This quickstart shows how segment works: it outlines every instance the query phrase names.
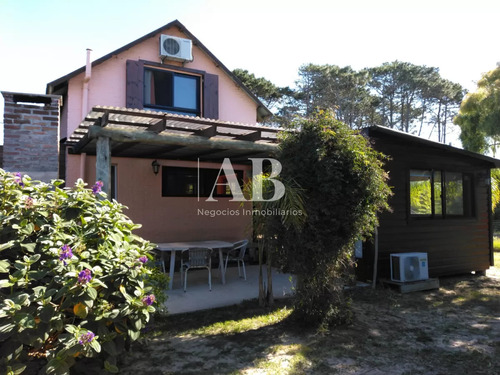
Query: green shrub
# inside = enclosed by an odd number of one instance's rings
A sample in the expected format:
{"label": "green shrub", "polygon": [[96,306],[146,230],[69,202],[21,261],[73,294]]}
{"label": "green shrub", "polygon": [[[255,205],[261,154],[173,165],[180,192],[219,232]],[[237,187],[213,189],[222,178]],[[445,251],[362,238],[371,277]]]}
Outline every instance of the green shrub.
{"label": "green shrub", "polygon": [[284,133],[278,157],[282,165],[281,179],[297,181],[301,188],[307,217],[301,231],[277,231],[278,253],[274,258],[283,271],[297,275],[297,284],[293,316],[302,323],[327,328],[334,325],[349,322],[351,318],[350,301],[344,294],[344,286],[349,282],[353,272],[353,251],[356,240],[369,238],[378,224],[378,213],[389,208],[387,201],[391,193],[383,166],[384,156],[373,149],[365,138],[336,119],[328,112],[319,112],[313,117],[299,122],[300,132]]}
{"label": "green shrub", "polygon": [[111,372],[117,372],[116,358],[132,341],[137,339],[157,306],[166,299],[158,290],[166,281],[158,278],[157,271],[145,263],[152,261],[151,244],[131,232],[139,227],[121,212],[124,207],[115,201],[108,201],[100,190],[103,183],[98,182],[89,190],[80,179],[73,188],[62,188],[63,181],[55,180],[50,184],[31,181],[29,177],[0,171],[0,373],[17,374],[43,364],[45,373],[56,374],[78,373],[82,368],[88,373],[101,372],[103,368]]}

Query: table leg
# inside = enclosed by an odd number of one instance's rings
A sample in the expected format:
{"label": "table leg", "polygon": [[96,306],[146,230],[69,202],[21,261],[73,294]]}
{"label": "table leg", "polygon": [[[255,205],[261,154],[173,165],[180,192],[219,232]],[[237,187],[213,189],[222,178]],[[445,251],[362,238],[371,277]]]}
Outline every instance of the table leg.
{"label": "table leg", "polygon": [[170,263],[169,278],[169,290],[172,290],[173,286],[174,273],[175,267],[175,251],[171,251]]}
{"label": "table leg", "polygon": [[223,253],[222,248],[219,248],[219,261],[220,269],[222,284],[225,284],[225,272],[223,258]]}

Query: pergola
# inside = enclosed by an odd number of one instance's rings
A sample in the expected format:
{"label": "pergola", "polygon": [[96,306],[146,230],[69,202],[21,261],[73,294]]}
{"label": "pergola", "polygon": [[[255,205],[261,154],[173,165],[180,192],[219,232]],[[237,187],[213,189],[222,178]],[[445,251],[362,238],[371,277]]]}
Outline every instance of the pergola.
{"label": "pergola", "polygon": [[70,154],[85,154],[96,155],[96,179],[103,182],[103,190],[109,193],[111,177],[111,156],[124,157],[182,160],[221,161],[225,158],[231,158],[232,162],[247,163],[249,158],[260,158],[271,157],[278,148],[278,133],[284,129],[273,127],[236,123],[168,113],[117,107],[95,106],[66,141]]}

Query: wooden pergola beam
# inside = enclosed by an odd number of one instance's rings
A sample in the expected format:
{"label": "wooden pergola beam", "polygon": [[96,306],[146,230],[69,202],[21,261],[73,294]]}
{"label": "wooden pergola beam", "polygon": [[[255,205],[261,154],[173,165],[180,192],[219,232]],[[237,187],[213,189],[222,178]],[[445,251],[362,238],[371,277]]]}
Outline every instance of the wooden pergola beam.
{"label": "wooden pergola beam", "polygon": [[124,115],[137,118],[136,126],[140,126],[140,118],[144,118],[146,122],[151,119],[165,119],[167,123],[166,126],[169,127],[169,122],[176,122],[191,123],[205,125],[224,127],[231,129],[252,130],[257,130],[277,133],[284,129],[278,128],[273,128],[257,125],[232,123],[232,122],[217,121],[195,117],[185,116],[179,117],[178,115],[174,115],[167,113],[154,113],[131,109],[117,109],[115,108],[111,109],[97,106],[92,108],[92,112],[101,112],[108,113],[108,115]]}
{"label": "wooden pergola beam", "polygon": [[251,141],[253,142],[263,138],[260,131],[256,131],[251,133],[242,135],[238,135],[235,137],[239,140]]}
{"label": "wooden pergola beam", "polygon": [[161,119],[154,124],[150,126],[149,127],[147,130],[153,132],[157,134],[161,132],[166,129],[166,121],[165,119]]}
{"label": "wooden pergola beam", "polygon": [[97,138],[106,137],[115,141],[127,143],[130,142],[140,142],[145,144],[164,145],[173,145],[194,147],[199,148],[222,149],[229,149],[249,151],[253,152],[258,151],[272,153],[277,151],[278,145],[269,143],[258,143],[249,141],[241,140],[218,138],[207,138],[202,136],[192,135],[170,134],[157,134],[153,132],[149,132],[142,130],[135,130],[118,128],[95,126],[90,126],[88,135],[90,139]]}

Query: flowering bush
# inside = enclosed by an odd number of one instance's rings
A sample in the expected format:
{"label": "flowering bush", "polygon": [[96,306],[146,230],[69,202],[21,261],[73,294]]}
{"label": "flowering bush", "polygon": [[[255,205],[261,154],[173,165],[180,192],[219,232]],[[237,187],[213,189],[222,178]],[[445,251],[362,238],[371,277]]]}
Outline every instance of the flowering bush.
{"label": "flowering bush", "polygon": [[87,373],[107,371],[118,372],[115,358],[132,341],[137,339],[153,312],[166,298],[158,292],[166,281],[147,263],[152,260],[150,243],[132,233],[138,226],[122,213],[123,205],[107,200],[101,191],[102,183],[98,183],[88,190],[80,179],[73,188],[62,188],[63,181],[55,180],[50,184],[32,181],[26,176],[8,173],[0,169],[0,374],[18,374],[44,361],[44,371],[49,374],[68,374],[70,367],[76,371],[84,366]]}

